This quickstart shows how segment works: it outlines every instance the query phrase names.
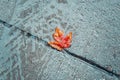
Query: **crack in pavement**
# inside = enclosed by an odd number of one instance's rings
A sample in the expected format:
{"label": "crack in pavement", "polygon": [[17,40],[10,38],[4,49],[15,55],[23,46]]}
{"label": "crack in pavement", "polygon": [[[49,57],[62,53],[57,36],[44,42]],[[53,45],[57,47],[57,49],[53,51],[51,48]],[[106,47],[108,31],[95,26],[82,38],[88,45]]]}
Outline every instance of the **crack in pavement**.
{"label": "crack in pavement", "polygon": [[[67,54],[79,59],[95,67],[96,68],[97,68],[106,72],[110,74],[108,75],[113,75],[117,77],[119,80],[120,78],[120,74],[118,74],[114,72],[113,73],[113,69],[112,71],[107,69],[99,64],[98,64],[95,62],[82,56],[76,54],[69,51],[70,50],[64,49],[65,50],[61,52],[66,52]],[[36,40],[44,42],[44,43],[47,47],[48,45],[47,41],[46,41],[39,37],[31,33],[20,28],[6,22],[2,20],[0,20],[0,24],[1,23],[5,26],[9,28],[10,28],[14,26],[14,28],[18,29],[19,30],[24,34],[26,34],[27,37],[30,37],[35,39]]]}

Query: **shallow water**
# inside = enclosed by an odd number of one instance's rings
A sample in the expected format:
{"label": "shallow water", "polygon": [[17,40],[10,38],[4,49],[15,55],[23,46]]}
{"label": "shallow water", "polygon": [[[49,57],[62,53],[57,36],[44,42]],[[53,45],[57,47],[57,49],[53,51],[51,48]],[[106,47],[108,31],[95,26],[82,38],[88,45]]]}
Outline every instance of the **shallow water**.
{"label": "shallow water", "polygon": [[[1,21],[0,24],[0,80],[120,80],[115,76],[109,75],[108,73],[85,62],[70,55],[66,54],[66,52],[61,52],[54,49],[50,47],[40,40],[36,40],[34,36],[41,38],[46,41],[50,41],[53,40],[52,35],[56,26],[57,26],[67,34],[71,31],[73,32],[73,36],[72,43],[71,47],[66,49],[71,52],[84,57],[87,59],[91,60],[100,65],[111,71],[116,72],[114,73],[120,74],[120,17],[120,0],[18,0],[20,1],[12,0],[4,1],[6,0],[0,0],[0,19],[10,24],[15,25],[8,29],[8,25],[4,25]],[[26,32],[33,34],[30,37],[26,36]],[[19,29],[25,30],[23,32]]]}

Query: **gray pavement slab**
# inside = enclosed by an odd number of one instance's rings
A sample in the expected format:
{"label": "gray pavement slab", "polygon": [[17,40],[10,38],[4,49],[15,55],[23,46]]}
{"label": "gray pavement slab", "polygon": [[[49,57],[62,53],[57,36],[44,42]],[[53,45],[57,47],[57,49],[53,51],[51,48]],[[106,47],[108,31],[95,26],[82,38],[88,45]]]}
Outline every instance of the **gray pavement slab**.
{"label": "gray pavement slab", "polygon": [[[120,75],[120,62],[119,64],[120,58],[120,26],[119,28],[120,22],[120,1],[118,0],[73,0],[35,0],[22,0],[16,1],[12,0],[8,1],[7,5],[10,5],[10,11],[6,10],[9,9],[4,5],[7,3],[1,0],[0,7],[4,6],[4,12],[0,9],[0,15],[1,13],[0,20],[1,19],[20,28],[33,34],[47,41],[53,40],[52,35],[56,26],[59,26],[66,34],[71,31],[73,32],[73,37],[72,46],[68,50],[78,55],[80,55],[94,61],[102,66],[106,67],[107,69],[112,70]],[[33,39],[29,38],[23,34],[18,30],[13,29],[15,28],[7,28],[2,24],[0,24],[0,65],[1,63],[0,76],[1,80],[119,80],[114,76],[112,76],[98,69],[93,67],[92,65],[88,64],[83,61],[71,56],[51,48],[43,43]]]}

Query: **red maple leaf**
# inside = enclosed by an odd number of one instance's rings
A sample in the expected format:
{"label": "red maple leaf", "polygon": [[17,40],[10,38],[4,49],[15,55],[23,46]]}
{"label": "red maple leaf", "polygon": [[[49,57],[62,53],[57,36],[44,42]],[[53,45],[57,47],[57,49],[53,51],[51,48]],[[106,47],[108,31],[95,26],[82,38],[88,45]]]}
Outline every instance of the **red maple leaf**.
{"label": "red maple leaf", "polygon": [[48,42],[49,45],[54,48],[61,51],[62,49],[70,47],[72,40],[72,32],[69,32],[69,34],[65,36],[64,37],[64,32],[62,31],[57,27],[55,29],[55,33],[53,33],[53,37],[55,41],[52,41]]}

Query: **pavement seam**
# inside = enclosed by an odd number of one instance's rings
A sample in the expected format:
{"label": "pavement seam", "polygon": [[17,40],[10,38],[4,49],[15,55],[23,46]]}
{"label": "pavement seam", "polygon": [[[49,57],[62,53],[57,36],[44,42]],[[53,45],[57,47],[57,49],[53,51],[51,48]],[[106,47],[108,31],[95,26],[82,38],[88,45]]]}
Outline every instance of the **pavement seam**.
{"label": "pavement seam", "polygon": [[[82,56],[76,54],[69,51],[70,50],[64,49],[62,52],[64,53],[65,52],[69,55],[70,55],[85,62],[101,70],[106,72],[110,75],[112,76],[113,75],[117,77],[119,80],[120,78],[120,74],[118,74],[114,72],[113,73],[113,69],[112,71],[107,69],[99,64],[98,64],[95,62]],[[13,25],[6,22],[2,20],[0,20],[0,24],[1,23],[5,26],[9,28],[13,27],[19,30],[24,34],[26,34],[27,37],[30,37],[38,41],[40,41],[44,42],[45,45],[48,46],[48,42],[37,36],[27,31]]]}

